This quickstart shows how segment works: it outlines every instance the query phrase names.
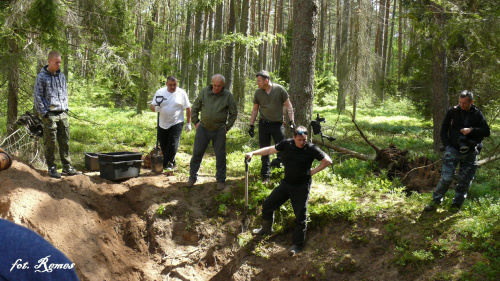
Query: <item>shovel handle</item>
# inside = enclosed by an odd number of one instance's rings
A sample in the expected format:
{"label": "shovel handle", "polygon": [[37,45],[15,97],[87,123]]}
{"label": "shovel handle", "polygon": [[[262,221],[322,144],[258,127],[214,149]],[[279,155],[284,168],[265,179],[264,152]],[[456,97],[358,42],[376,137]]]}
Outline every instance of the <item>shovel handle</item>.
{"label": "shovel handle", "polygon": [[163,102],[164,98],[163,96],[157,96],[156,95],[155,100],[158,106]]}

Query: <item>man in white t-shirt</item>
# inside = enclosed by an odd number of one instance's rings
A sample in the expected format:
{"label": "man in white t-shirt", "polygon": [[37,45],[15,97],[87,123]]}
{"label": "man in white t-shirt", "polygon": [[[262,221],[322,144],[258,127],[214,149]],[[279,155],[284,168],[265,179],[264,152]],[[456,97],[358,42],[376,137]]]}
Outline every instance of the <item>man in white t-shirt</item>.
{"label": "man in white t-shirt", "polygon": [[167,78],[166,87],[161,88],[156,92],[151,104],[150,107],[153,112],[159,112],[160,114],[159,123],[157,129],[157,135],[163,154],[163,169],[172,170],[175,168],[175,156],[177,152],[180,140],[184,119],[183,112],[185,108],[187,121],[186,128],[186,132],[191,132],[191,105],[189,101],[187,93],[182,89],[177,87],[177,78],[172,75]]}

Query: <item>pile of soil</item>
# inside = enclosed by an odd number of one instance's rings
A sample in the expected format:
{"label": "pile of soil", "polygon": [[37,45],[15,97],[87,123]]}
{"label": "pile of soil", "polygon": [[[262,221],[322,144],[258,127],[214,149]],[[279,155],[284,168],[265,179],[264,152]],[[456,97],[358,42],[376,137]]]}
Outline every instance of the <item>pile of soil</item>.
{"label": "pile of soil", "polygon": [[[422,277],[422,271],[417,271],[417,276],[409,274],[393,263],[395,246],[387,239],[383,219],[353,222],[339,221],[309,231],[305,251],[291,258],[287,252],[292,240],[292,229],[269,236],[264,239],[253,237],[248,232],[241,234],[241,208],[231,206],[226,210],[221,210],[215,197],[220,194],[211,175],[203,175],[194,188],[188,189],[184,187],[185,178],[178,176],[155,175],[144,169],[140,177],[118,182],[105,181],[95,172],[56,180],[48,177],[46,171],[37,170],[19,161],[14,161],[11,168],[0,173],[0,217],[28,227],[41,235],[67,255],[74,263],[79,277],[83,280],[414,280]],[[238,196],[243,196],[243,177],[228,179],[225,192],[231,192]],[[257,226],[258,222],[252,216],[251,227]]]}

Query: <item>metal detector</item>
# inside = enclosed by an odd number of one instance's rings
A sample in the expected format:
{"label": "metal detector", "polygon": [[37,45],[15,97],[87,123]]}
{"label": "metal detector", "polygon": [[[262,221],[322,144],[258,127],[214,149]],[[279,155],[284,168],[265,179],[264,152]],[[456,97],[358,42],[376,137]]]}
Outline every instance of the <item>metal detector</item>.
{"label": "metal detector", "polygon": [[[326,139],[332,142],[336,140],[336,138],[332,136],[328,136],[323,134],[322,132],[321,123],[325,123],[326,121],[324,117],[320,117],[319,113],[317,113],[317,116],[315,120],[311,121],[311,126],[313,129],[314,136],[320,134],[321,136],[323,146],[326,146],[324,140],[325,139]],[[327,147],[330,158],[332,158],[332,154],[331,149],[330,147]],[[332,171],[333,172],[334,172],[333,161],[331,165]]]}
{"label": "metal detector", "polygon": [[[157,115],[157,131],[156,150],[155,155],[151,155],[151,163],[152,171],[157,174],[161,174],[163,171],[163,156],[158,154],[159,146],[158,141],[159,121],[160,116],[160,112],[158,112]],[[158,106],[163,102],[164,98],[163,96],[155,96],[155,101]]]}

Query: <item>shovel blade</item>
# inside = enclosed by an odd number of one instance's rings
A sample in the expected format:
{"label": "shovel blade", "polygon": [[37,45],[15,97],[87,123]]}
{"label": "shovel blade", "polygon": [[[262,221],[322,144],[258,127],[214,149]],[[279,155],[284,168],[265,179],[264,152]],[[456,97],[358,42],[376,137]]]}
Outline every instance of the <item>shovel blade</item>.
{"label": "shovel blade", "polygon": [[151,168],[153,172],[157,174],[161,174],[163,171],[163,156],[158,155],[152,155],[151,158]]}
{"label": "shovel blade", "polygon": [[242,221],[242,232],[246,232],[248,227],[248,223],[249,224],[247,216],[245,214],[245,216]]}

